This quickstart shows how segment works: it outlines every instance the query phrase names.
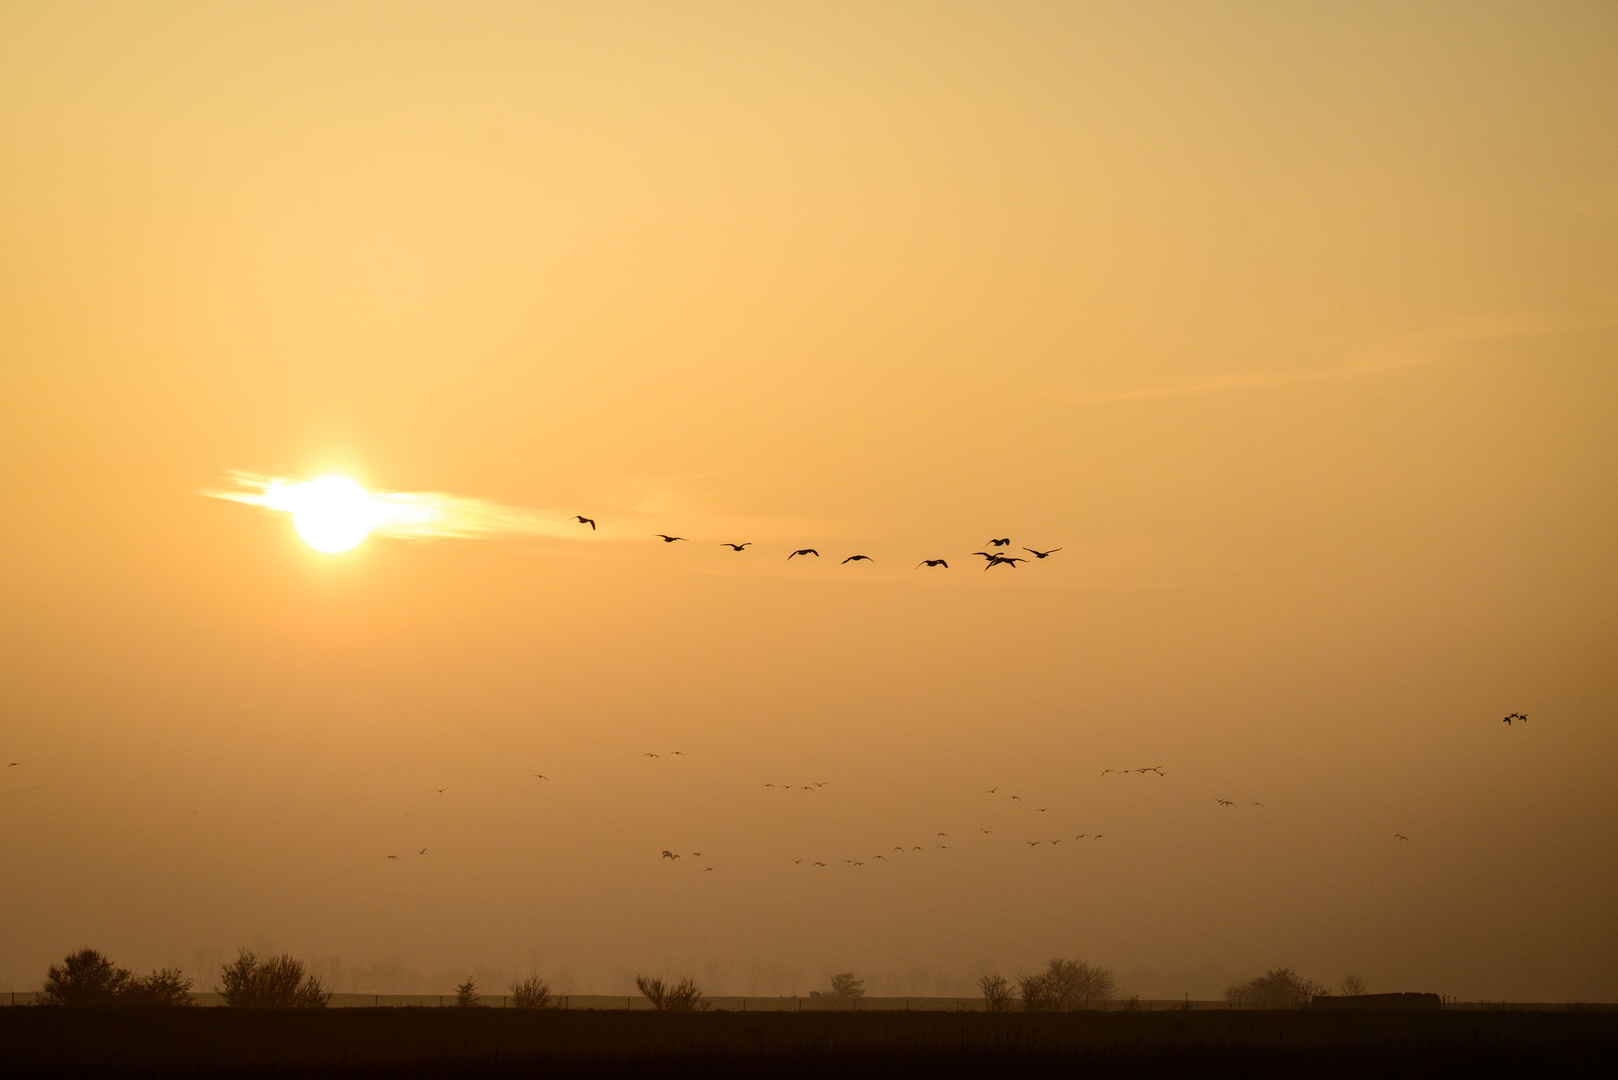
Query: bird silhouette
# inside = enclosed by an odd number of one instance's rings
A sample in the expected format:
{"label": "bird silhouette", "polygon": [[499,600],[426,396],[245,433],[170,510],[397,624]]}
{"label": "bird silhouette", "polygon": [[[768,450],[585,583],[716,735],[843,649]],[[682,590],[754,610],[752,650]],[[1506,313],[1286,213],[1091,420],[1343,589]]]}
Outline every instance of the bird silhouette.
{"label": "bird silhouette", "polygon": [[1394,834],[1396,839],[1402,841],[1408,841],[1408,837],[1401,834]]}
{"label": "bird silhouette", "polygon": [[828,865],[825,863],[820,861],[816,861],[811,865],[817,867],[825,867]]}
{"label": "bird silhouette", "polygon": [[418,851],[418,855],[425,855],[427,849],[421,849]]}
{"label": "bird silhouette", "polygon": [[391,854],[386,856],[387,859],[397,861],[399,857]]}
{"label": "bird silhouette", "polygon": [[922,566],[933,567],[941,567],[948,569],[948,562],[944,559],[925,559],[914,568],[921,568]]}
{"label": "bird silhouette", "polygon": [[999,547],[1008,546],[1011,542],[1009,538],[1003,538],[999,539],[992,539],[986,543],[992,546]]}
{"label": "bird silhouette", "polygon": [[1101,775],[1103,777],[1114,771],[1110,769],[1105,769]]}
{"label": "bird silhouette", "polygon": [[693,852],[693,857],[701,857],[702,853],[700,852]]}
{"label": "bird silhouette", "polygon": [[863,867],[865,864],[861,861],[855,861],[850,864],[854,867]]}
{"label": "bird silhouette", "polygon": [[1075,837],[1075,839],[1084,839],[1088,837],[1088,834],[1080,834]]}
{"label": "bird silhouette", "polygon": [[985,828],[980,827],[980,831],[984,834],[989,834],[993,831]]}
{"label": "bird silhouette", "polygon": [[653,753],[646,753],[642,756],[656,759],[660,757],[660,755]]}
{"label": "bird silhouette", "polygon": [[887,861],[884,855],[879,854],[874,856],[873,855],[873,859],[878,860]]}
{"label": "bird silhouette", "polygon": [[1054,846],[1062,842],[1060,839],[1054,839],[1048,843]]}
{"label": "bird silhouette", "polygon": [[1020,796],[1014,795],[1010,795],[1010,799],[1014,801],[1021,801]]}
{"label": "bird silhouette", "polygon": [[913,846],[911,850],[916,851],[920,851],[925,850],[919,845],[917,846]]}
{"label": "bird silhouette", "polygon": [[548,780],[549,778],[543,774],[532,774],[532,777],[544,780]]}
{"label": "bird silhouette", "polygon": [[672,860],[678,860],[680,856],[668,850],[663,850],[661,857]]}
{"label": "bird silhouette", "polygon": [[1502,719],[1509,727],[1514,720],[1519,720],[1526,722],[1528,718],[1525,714],[1515,713],[1509,714]]}
{"label": "bird silhouette", "polygon": [[683,752],[677,751],[672,751],[670,756],[684,756]]}
{"label": "bird silhouette", "polygon": [[1026,842],[1029,846],[1033,847],[1034,846],[1038,846],[1040,842],[1036,841],[1029,841],[1031,842]]}
{"label": "bird silhouette", "polygon": [[986,793],[993,795],[997,792],[997,787],[992,789],[988,789]]}
{"label": "bird silhouette", "polygon": [[706,867],[705,869],[704,867],[704,872],[712,872],[713,868],[711,867]]}
{"label": "bird silhouette", "polygon": [[739,544],[723,542],[719,546],[728,546],[736,552],[741,552],[745,549],[750,546],[751,542]]}
{"label": "bird silhouette", "polygon": [[1037,812],[1048,812],[1050,808],[1036,808]]}
{"label": "bird silhouette", "polygon": [[979,555],[991,561],[998,557],[993,553],[978,551],[971,554]]}
{"label": "bird silhouette", "polygon": [[948,838],[948,834],[944,832],[940,832],[936,835],[941,838]]}
{"label": "bird silhouette", "polygon": [[869,556],[861,554],[855,554],[857,555],[852,555],[842,560],[842,564],[846,564],[853,561],[875,561]]}
{"label": "bird silhouette", "polygon": [[799,549],[788,555],[788,562],[792,558],[798,556],[805,556],[812,555],[818,557],[820,553],[816,550],[811,548]]}
{"label": "bird silhouette", "polygon": [[905,849],[900,846],[896,846],[892,849],[900,853],[904,853]]}
{"label": "bird silhouette", "polygon": [[1030,552],[1038,559],[1042,560],[1063,549],[1062,548],[1052,549],[1042,552],[1037,550],[1024,547],[1023,550]]}
{"label": "bird silhouette", "polygon": [[581,515],[575,515],[575,520],[578,522],[590,525],[592,531],[596,531],[596,524],[595,520]]}
{"label": "bird silhouette", "polygon": [[816,782],[812,785],[817,788],[827,786],[827,782]]}
{"label": "bird silhouette", "polygon": [[10,762],[7,767],[16,767],[20,766],[20,763],[14,762]]}
{"label": "bird silhouette", "polygon": [[798,859],[791,859],[790,861],[794,863],[795,865],[800,864],[804,861],[800,858]]}
{"label": "bird silhouette", "polygon": [[995,555],[991,557],[990,561],[985,565],[985,571],[999,565],[1008,565],[1015,569],[1015,565],[1020,562],[1025,562],[1029,560],[1016,557],[1002,556]]}
{"label": "bird silhouette", "polygon": [[1254,801],[1252,805],[1260,807],[1264,807],[1265,805],[1264,803]]}
{"label": "bird silhouette", "polygon": [[662,539],[665,543],[671,543],[677,541],[685,541],[687,538],[676,536],[672,536],[665,534],[652,534],[655,536]]}
{"label": "bird silhouette", "polygon": [[1103,834],[1096,834],[1092,839],[1097,841],[1103,838]]}
{"label": "bird silhouette", "polygon": [[1217,803],[1222,806],[1230,806],[1234,805],[1233,800],[1222,799],[1216,799]]}
{"label": "bird silhouette", "polygon": [[444,788],[432,789],[436,792],[442,794],[448,787]]}

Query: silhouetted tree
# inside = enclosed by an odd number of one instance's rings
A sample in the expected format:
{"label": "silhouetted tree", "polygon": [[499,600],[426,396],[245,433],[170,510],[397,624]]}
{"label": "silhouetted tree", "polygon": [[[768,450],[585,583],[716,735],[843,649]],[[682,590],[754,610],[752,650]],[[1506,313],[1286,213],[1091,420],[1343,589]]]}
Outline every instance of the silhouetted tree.
{"label": "silhouetted tree", "polygon": [[1116,991],[1116,979],[1111,971],[1082,961],[1053,958],[1044,972],[1018,978],[1019,991],[1025,1009],[1029,1011],[1062,1011],[1091,1008],[1112,998]]}
{"label": "silhouetted tree", "polygon": [[1223,994],[1226,1000],[1245,1008],[1268,1009],[1291,1009],[1305,1007],[1314,996],[1323,992],[1326,988],[1309,980],[1286,968],[1281,968],[1228,987]]}
{"label": "silhouetted tree", "polygon": [[41,1000],[48,1004],[75,1007],[111,1007],[121,1004],[132,980],[129,970],[115,967],[108,957],[94,949],[85,948],[66,957],[61,966],[49,966]]}
{"label": "silhouetted tree", "polygon": [[1009,1011],[1012,1007],[1014,996],[1009,983],[1003,976],[996,974],[986,974],[979,979],[979,986],[984,998],[986,1011],[993,1012]]}
{"label": "silhouetted tree", "polygon": [[469,977],[466,981],[458,986],[456,990],[456,1007],[479,1007],[481,1003],[481,998],[477,991],[475,978]]}
{"label": "silhouetted tree", "polygon": [[636,976],[636,984],[641,993],[660,1011],[693,1011],[705,1007],[701,1000],[701,990],[689,976],[674,984],[668,984],[660,977]]}
{"label": "silhouetted tree", "polygon": [[195,1004],[192,994],[193,980],[186,976],[178,969],[161,969],[153,971],[150,975],[131,980],[124,994],[124,1001],[132,1006],[151,1007],[190,1006]]}
{"label": "silhouetted tree", "polygon": [[1339,988],[1341,994],[1345,996],[1363,996],[1368,992],[1367,983],[1361,976],[1354,974],[1349,974],[1344,977]]}
{"label": "silhouetted tree", "polygon": [[216,989],[231,1007],[262,1008],[325,1008],[332,994],[324,990],[318,977],[305,974],[304,964],[287,954],[260,960],[249,950],[241,948],[237,959],[223,967],[220,986]]}
{"label": "silhouetted tree", "polygon": [[552,1007],[555,1003],[548,983],[540,978],[536,974],[512,984],[510,988],[511,999],[513,1007],[523,1009],[543,1009]]}
{"label": "silhouetted tree", "polygon": [[829,996],[843,1001],[856,1001],[864,996],[864,980],[856,977],[851,971],[834,974],[831,978],[831,990]]}

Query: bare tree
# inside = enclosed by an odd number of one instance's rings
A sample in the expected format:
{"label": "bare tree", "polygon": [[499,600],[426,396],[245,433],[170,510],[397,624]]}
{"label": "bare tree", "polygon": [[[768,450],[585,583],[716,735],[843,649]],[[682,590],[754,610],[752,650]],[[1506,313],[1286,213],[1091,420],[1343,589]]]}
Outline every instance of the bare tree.
{"label": "bare tree", "polygon": [[237,959],[223,967],[220,986],[216,989],[231,1007],[264,1008],[325,1008],[332,994],[324,989],[318,976],[306,975],[304,964],[287,954],[262,960],[245,948],[240,950]]}
{"label": "bare tree", "polygon": [[1054,1008],[1052,992],[1046,975],[1042,974],[1017,976],[1018,993],[1025,1011],[1034,1012],[1049,1011]]}
{"label": "bare tree", "polygon": [[1092,1008],[1114,997],[1116,990],[1116,978],[1111,971],[1082,961],[1054,958],[1043,972],[1018,978],[1019,993],[1026,1011],[1062,1011]]}
{"label": "bare tree", "polygon": [[1343,979],[1339,988],[1340,993],[1345,996],[1364,996],[1368,991],[1367,984],[1364,978],[1356,974],[1347,974]]}
{"label": "bare tree", "polygon": [[553,1007],[555,1003],[549,984],[535,974],[513,983],[510,988],[511,999],[513,1007],[521,1009],[544,1009]]}
{"label": "bare tree", "polygon": [[142,1007],[190,1006],[195,1004],[192,994],[193,980],[185,975],[178,969],[159,969],[146,976],[133,979],[127,987],[124,997],[127,1004]]}
{"label": "bare tree", "polygon": [[846,1001],[856,1001],[863,997],[865,993],[863,979],[856,977],[852,972],[843,972],[832,975],[831,980],[831,988],[829,996],[836,999]]}
{"label": "bare tree", "polygon": [[984,998],[986,1012],[1005,1012],[1012,1008],[1014,996],[1009,983],[1003,976],[996,974],[986,974],[979,979],[979,986]]}
{"label": "bare tree", "polygon": [[115,966],[108,957],[94,949],[84,948],[66,957],[62,965],[49,965],[41,1001],[48,1004],[75,1007],[110,1007],[121,1004],[132,979],[130,971]]}
{"label": "bare tree", "polygon": [[1287,968],[1279,968],[1227,988],[1224,994],[1225,999],[1242,1007],[1262,1009],[1292,1009],[1307,1006],[1313,997],[1324,992],[1326,988],[1307,979]]}
{"label": "bare tree", "polygon": [[477,991],[476,983],[474,978],[470,977],[456,988],[456,1006],[468,1008],[481,1006],[481,998]]}
{"label": "bare tree", "polygon": [[677,983],[669,984],[660,977],[636,976],[636,984],[641,993],[660,1011],[694,1011],[706,1007],[701,1000],[701,991],[692,978],[687,977]]}

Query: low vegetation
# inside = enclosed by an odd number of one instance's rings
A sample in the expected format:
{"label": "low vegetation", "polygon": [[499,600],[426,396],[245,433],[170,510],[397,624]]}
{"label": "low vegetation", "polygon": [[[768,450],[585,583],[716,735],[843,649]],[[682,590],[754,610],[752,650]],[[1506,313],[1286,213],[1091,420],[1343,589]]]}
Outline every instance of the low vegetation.
{"label": "low vegetation", "polygon": [[236,960],[224,966],[217,992],[223,996],[227,1005],[240,1008],[275,1009],[325,1008],[332,994],[324,989],[319,978],[306,973],[304,963],[287,954],[261,959],[245,948],[240,950]]}
{"label": "low vegetation", "polygon": [[1007,979],[999,974],[986,974],[980,978],[979,985],[985,1004],[985,1010],[989,1012],[1007,1012],[1012,1010],[1015,1000],[1015,996]]}
{"label": "low vegetation", "polygon": [[543,1009],[555,1007],[556,1002],[548,983],[536,974],[513,983],[510,988],[510,1000],[512,1007],[520,1009]]}
{"label": "low vegetation", "polygon": [[465,982],[457,986],[455,1003],[456,1007],[473,1008],[481,1006],[481,997],[478,992],[476,983],[474,978],[469,977]]}
{"label": "low vegetation", "polygon": [[835,999],[846,1001],[857,1001],[865,995],[864,980],[856,977],[851,971],[834,974],[831,978],[831,989],[828,996]]}
{"label": "low vegetation", "polygon": [[61,965],[50,965],[41,999],[43,1003],[62,1006],[99,1008],[125,1006],[155,1007],[166,1006],[185,1006],[193,1004],[191,993],[193,982],[176,969],[160,969],[142,977],[116,965],[98,950],[84,948],[66,957]]}
{"label": "low vegetation", "polygon": [[693,979],[687,977],[676,983],[668,983],[660,977],[636,976],[637,989],[660,1011],[689,1012],[705,1008],[701,991]]}
{"label": "low vegetation", "polygon": [[1279,968],[1230,986],[1224,992],[1224,999],[1239,1008],[1250,1009],[1294,1009],[1306,1007],[1316,995],[1327,993],[1327,988],[1311,981],[1287,968]]}
{"label": "low vegetation", "polygon": [[1366,981],[1360,976],[1356,974],[1349,974],[1344,977],[1338,991],[1345,997],[1352,997],[1363,996],[1368,993],[1368,987]]}
{"label": "low vegetation", "polygon": [[1111,971],[1082,961],[1054,958],[1043,972],[1017,977],[1018,991],[1025,1010],[1030,1012],[1067,1011],[1092,1008],[1112,999],[1116,992],[1116,978]]}

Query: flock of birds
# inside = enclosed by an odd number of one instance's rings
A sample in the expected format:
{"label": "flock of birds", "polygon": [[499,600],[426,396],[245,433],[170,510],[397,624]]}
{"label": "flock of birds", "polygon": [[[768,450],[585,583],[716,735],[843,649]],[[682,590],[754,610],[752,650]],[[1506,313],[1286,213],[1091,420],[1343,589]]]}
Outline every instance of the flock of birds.
{"label": "flock of birds", "polygon": [[[1031,561],[1026,558],[1001,554],[997,551],[979,551],[971,554],[985,558],[985,571],[1001,565],[1015,569],[1017,564]],[[950,568],[946,558],[922,559],[914,568]],[[797,557],[822,557],[818,549],[806,547],[793,550],[787,556],[787,562]],[[1064,549],[1060,547],[1044,550],[1022,547],[1037,560],[1045,559]],[[686,537],[655,532],[652,536],[665,543],[690,542]],[[718,545],[729,548],[734,552],[741,553],[753,546],[752,542],[722,542]],[[863,561],[875,561],[874,557],[864,554],[851,554],[841,560],[840,565]],[[1013,541],[1007,537],[989,539],[985,545],[997,549],[1009,547]],[[596,531],[597,523],[595,519],[582,515],[574,515],[573,520]]]}

